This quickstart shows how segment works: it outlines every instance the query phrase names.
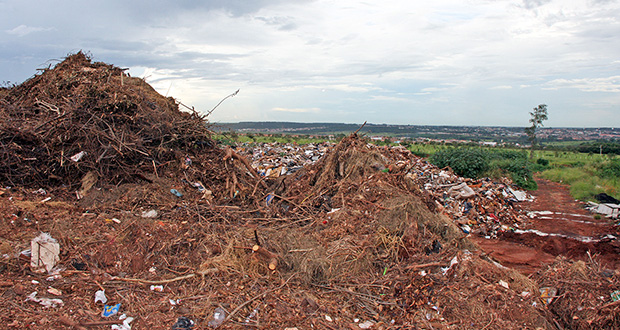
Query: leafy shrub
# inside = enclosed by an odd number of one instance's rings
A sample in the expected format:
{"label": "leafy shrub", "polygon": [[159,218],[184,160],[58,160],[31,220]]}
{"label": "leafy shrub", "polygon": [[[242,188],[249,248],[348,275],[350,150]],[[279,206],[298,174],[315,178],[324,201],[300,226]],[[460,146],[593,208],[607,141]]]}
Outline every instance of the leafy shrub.
{"label": "leafy shrub", "polygon": [[620,178],[620,160],[614,159],[609,161],[601,163],[598,167],[599,169],[599,173],[602,177],[612,179],[616,178]]}
{"label": "leafy shrub", "polygon": [[480,149],[466,148],[452,148],[448,149],[442,150],[432,155],[429,159],[431,163],[441,168],[445,167],[449,167],[457,174],[464,177],[473,178],[478,178],[489,169],[489,157],[488,153]]}
{"label": "leafy shrub", "polygon": [[549,165],[549,160],[542,158],[538,158],[536,162],[538,165],[547,166]]}
{"label": "leafy shrub", "polygon": [[496,177],[505,175],[509,176],[515,184],[522,188],[532,190],[537,189],[537,185],[532,174],[532,163],[529,162],[526,153],[521,151],[505,150],[495,150],[493,151],[481,149],[467,148],[452,148],[437,152],[429,158],[430,162],[441,168],[448,166],[457,174],[464,177],[473,178],[478,178],[484,176]]}

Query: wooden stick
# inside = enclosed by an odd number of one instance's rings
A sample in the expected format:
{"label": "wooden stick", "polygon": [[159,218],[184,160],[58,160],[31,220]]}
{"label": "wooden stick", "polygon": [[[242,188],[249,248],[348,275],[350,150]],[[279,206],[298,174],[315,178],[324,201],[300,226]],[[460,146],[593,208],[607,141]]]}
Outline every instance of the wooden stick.
{"label": "wooden stick", "polygon": [[604,305],[599,308],[602,309],[616,306],[620,305],[620,300],[617,301],[613,302],[612,302]]}
{"label": "wooden stick", "polygon": [[258,245],[254,245],[252,248],[253,251],[261,256],[268,261],[268,267],[271,271],[276,270],[278,264],[278,260],[277,255],[269,251]]}
{"label": "wooden stick", "polygon": [[406,270],[417,269],[426,267],[441,266],[441,263],[439,262],[431,262],[431,263],[412,265],[408,266],[404,268]]}
{"label": "wooden stick", "polygon": [[365,121],[360,128],[359,128],[351,135],[355,135],[366,125],[367,121]]}
{"label": "wooden stick", "polygon": [[117,280],[126,282],[130,282],[146,284],[151,284],[155,285],[160,284],[165,284],[169,283],[183,280],[191,278],[196,276],[196,273],[186,275],[166,280],[148,280],[132,278],[125,278],[115,277],[117,276],[112,277],[112,280]]}

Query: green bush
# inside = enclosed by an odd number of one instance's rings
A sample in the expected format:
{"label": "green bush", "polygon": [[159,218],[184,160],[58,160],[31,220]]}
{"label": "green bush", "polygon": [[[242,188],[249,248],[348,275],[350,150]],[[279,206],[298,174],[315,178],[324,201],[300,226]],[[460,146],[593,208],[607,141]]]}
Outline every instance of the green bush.
{"label": "green bush", "polygon": [[489,169],[489,157],[488,153],[480,149],[466,148],[452,148],[448,149],[442,150],[430,156],[429,161],[440,168],[449,167],[457,174],[464,177],[473,178],[478,178]]}
{"label": "green bush", "polygon": [[603,162],[596,167],[598,167],[598,171],[601,177],[612,179],[616,178],[620,178],[620,160],[614,159],[612,160]]}
{"label": "green bush", "polygon": [[506,175],[510,177],[515,184],[522,188],[532,190],[537,189],[537,185],[532,174],[532,163],[528,161],[527,154],[521,151],[505,150],[489,150],[470,148],[452,148],[439,151],[430,157],[430,162],[441,168],[449,166],[457,174],[464,177],[473,178],[479,178],[483,176],[497,177]]}

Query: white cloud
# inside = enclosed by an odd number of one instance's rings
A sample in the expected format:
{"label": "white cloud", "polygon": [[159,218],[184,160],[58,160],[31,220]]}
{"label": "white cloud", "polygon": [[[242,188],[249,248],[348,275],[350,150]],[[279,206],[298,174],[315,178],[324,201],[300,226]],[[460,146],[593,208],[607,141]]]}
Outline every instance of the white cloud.
{"label": "white cloud", "polygon": [[4,31],[8,34],[15,35],[19,37],[22,37],[32,33],[51,30],[51,28],[46,28],[27,26],[22,24],[12,29]]}
{"label": "white cloud", "polygon": [[547,83],[545,88],[556,90],[562,88],[578,89],[587,92],[603,92],[620,93],[620,76],[610,76],[612,77],[600,78],[592,78],[570,79],[558,79],[552,80]]}
{"label": "white cloud", "polygon": [[[507,0],[459,0],[365,2],[350,0],[285,1],[281,0],[232,1],[208,0],[202,2],[180,1],[174,4],[156,0],[148,4],[114,0],[96,4],[93,10],[86,10],[87,5],[62,0],[48,1],[35,4],[27,1],[0,2],[0,10],[5,16],[0,22],[0,29],[13,36],[28,36],[28,44],[14,37],[0,40],[0,73],[4,80],[21,81],[31,76],[39,64],[77,50],[91,51],[95,59],[131,69],[132,74],[141,75],[159,91],[202,109],[209,109],[225,96],[241,87],[240,95],[224,103],[212,116],[214,120],[281,120],[325,120],[317,114],[330,113],[332,120],[349,122],[357,118],[374,116],[383,122],[400,122],[493,125],[520,122],[516,109],[529,109],[543,100],[551,105],[563,104],[562,111],[576,111],[583,108],[605,107],[589,91],[616,93],[619,88],[615,80],[620,74],[617,56],[620,51],[620,5],[617,1]],[[35,22],[39,26],[54,26],[55,35],[39,33],[47,30],[25,22]],[[578,115],[561,118],[573,118],[575,125],[582,125]],[[69,14],[77,6],[82,15]],[[483,111],[493,111],[494,116],[484,115]],[[481,115],[473,119],[472,110]]]}

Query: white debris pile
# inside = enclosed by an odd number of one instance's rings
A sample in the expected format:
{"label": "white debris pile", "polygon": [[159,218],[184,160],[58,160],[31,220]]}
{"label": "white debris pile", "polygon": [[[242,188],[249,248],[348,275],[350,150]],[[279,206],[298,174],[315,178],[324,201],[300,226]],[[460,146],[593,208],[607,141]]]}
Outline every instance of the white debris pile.
{"label": "white debris pile", "polygon": [[244,155],[251,156],[252,161],[252,165],[258,172],[261,176],[276,178],[282,175],[293,173],[305,166],[314,163],[330,149],[336,144],[329,142],[314,144],[299,145],[287,143],[285,144],[277,143],[261,143],[252,147],[244,145],[237,148],[237,152]]}

